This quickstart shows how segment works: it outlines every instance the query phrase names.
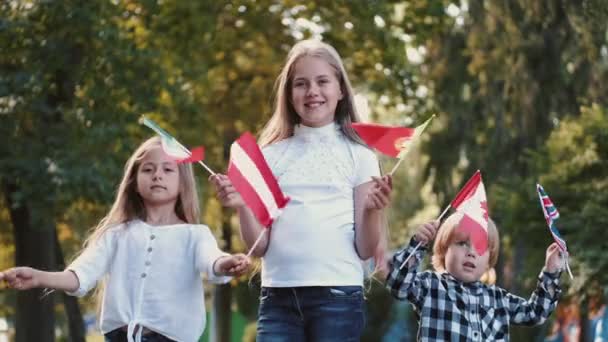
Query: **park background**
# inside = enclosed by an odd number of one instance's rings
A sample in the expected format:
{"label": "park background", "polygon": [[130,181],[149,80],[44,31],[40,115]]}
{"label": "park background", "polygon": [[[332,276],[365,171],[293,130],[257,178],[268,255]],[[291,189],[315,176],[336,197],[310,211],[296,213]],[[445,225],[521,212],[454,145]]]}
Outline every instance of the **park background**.
{"label": "park background", "polygon": [[[477,168],[483,172],[491,216],[498,224],[502,245],[497,271],[498,285],[528,298],[544,260],[544,253],[551,240],[534,187],[540,181],[562,214],[557,224],[569,245],[574,280],[562,274],[564,296],[550,322],[538,327],[512,327],[513,341],[591,341],[608,328],[605,306],[608,290],[608,228],[608,2],[601,0],[475,0],[345,1],[237,0],[233,1],[139,0],[40,1],[8,0],[0,2],[0,266],[28,265],[47,270],[61,270],[80,249],[88,231],[109,209],[127,157],[152,132],[137,123],[141,114],[150,117],[188,146],[205,145],[207,163],[216,171],[226,170],[230,143],[244,131],[258,132],[271,113],[274,81],[290,47],[300,39],[317,38],[332,44],[340,52],[356,92],[358,109],[368,121],[412,127],[437,114],[415,151],[397,171],[390,217],[390,247],[393,251],[408,241],[416,224],[435,218]],[[1,290],[0,295],[0,338],[22,342],[102,340],[95,334],[92,295],[80,301],[59,292],[40,300],[41,291]],[[249,275],[224,286],[208,287],[207,308],[211,316],[205,333],[217,341],[253,341],[260,280]],[[413,341],[417,325],[408,304],[392,300],[378,281],[369,281],[368,320],[364,341]],[[221,209],[203,169],[196,166],[204,222],[210,226],[225,251],[244,252],[233,211]],[[380,157],[386,171],[396,161]]]}

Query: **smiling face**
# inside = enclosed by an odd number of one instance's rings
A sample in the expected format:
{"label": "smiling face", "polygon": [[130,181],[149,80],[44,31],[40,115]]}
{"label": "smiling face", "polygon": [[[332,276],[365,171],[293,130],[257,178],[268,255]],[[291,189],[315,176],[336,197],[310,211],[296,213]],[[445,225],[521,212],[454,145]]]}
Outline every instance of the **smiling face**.
{"label": "smiling face", "polygon": [[310,56],[304,56],[297,61],[294,67],[293,78],[291,84],[291,103],[300,118],[302,124],[311,127],[322,127],[334,121],[337,104],[344,97],[340,87],[340,82],[336,75],[336,71],[331,65],[321,58]]}
{"label": "smiling face", "polygon": [[489,248],[480,256],[472,245],[470,238],[467,234],[456,231],[453,235],[450,243],[448,246],[445,257],[445,267],[448,272],[457,279],[465,283],[478,281],[484,273],[488,270],[489,266],[490,253]]}
{"label": "smiling face", "polygon": [[143,201],[146,206],[151,205],[175,204],[179,194],[179,183],[180,181],[178,167],[177,163],[171,158],[165,154],[162,148],[158,147],[148,151],[142,160],[137,171],[137,190]]}

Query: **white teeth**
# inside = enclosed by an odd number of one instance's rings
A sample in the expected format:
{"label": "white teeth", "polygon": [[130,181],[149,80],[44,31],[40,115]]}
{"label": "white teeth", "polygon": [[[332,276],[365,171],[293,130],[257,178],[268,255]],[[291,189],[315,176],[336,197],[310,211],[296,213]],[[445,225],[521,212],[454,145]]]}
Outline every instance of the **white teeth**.
{"label": "white teeth", "polygon": [[320,106],[321,105],[323,104],[319,102],[314,102],[316,103],[310,103],[306,104],[307,107],[312,108],[316,108]]}

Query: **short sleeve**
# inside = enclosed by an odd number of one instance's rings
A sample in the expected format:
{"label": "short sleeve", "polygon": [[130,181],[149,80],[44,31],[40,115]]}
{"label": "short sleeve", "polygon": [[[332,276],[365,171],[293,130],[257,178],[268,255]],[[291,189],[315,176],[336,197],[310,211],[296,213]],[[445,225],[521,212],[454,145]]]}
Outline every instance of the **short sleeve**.
{"label": "short sleeve", "polygon": [[229,276],[217,276],[213,270],[214,263],[220,258],[226,256],[230,256],[230,254],[221,251],[218,246],[215,238],[208,227],[203,225],[200,225],[195,228],[197,238],[195,245],[195,262],[197,270],[202,273],[206,274],[208,280],[215,283],[226,283],[233,278]]}
{"label": "short sleeve", "polygon": [[66,269],[73,272],[79,280],[79,286],[77,290],[73,292],[65,292],[69,295],[78,297],[82,297],[95,286],[100,278],[107,273],[109,268],[115,247],[116,232],[117,228],[111,228],[101,235],[99,239],[90,243],[84,250]]}
{"label": "short sleeve", "polygon": [[358,186],[371,180],[371,176],[380,176],[380,170],[378,158],[372,150],[362,145],[354,144],[352,147],[354,152],[355,170],[354,187]]}
{"label": "short sleeve", "polygon": [[284,139],[284,140],[267,145],[262,148],[261,149],[263,156],[271,170],[274,172],[280,159],[284,156],[287,151],[287,147],[289,146],[289,139]]}

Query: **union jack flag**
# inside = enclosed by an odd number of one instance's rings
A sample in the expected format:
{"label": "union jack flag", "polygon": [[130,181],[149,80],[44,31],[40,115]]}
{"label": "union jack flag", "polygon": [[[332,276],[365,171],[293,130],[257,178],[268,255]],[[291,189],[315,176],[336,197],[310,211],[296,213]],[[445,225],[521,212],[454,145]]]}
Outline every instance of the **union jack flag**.
{"label": "union jack flag", "polygon": [[557,209],[541,185],[537,183],[537,190],[544,215],[546,221],[549,227],[551,233],[555,241],[563,251],[567,253],[567,246],[565,241],[559,232],[554,222],[560,217],[559,213]]}

